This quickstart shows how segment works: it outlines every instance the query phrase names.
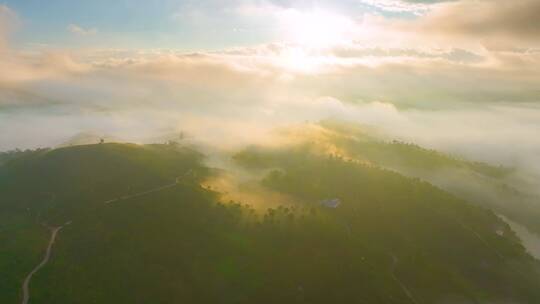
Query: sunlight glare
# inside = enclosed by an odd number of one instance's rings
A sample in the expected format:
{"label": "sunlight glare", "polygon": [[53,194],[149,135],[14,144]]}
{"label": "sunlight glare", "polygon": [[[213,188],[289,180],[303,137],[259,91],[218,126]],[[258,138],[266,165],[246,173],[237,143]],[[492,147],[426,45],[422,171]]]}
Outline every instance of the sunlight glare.
{"label": "sunlight glare", "polygon": [[350,19],[344,16],[321,10],[315,10],[308,12],[302,12],[294,9],[290,9],[282,14],[282,22],[286,37],[293,43],[312,48],[327,48],[346,41],[348,36],[354,27],[354,22]]}

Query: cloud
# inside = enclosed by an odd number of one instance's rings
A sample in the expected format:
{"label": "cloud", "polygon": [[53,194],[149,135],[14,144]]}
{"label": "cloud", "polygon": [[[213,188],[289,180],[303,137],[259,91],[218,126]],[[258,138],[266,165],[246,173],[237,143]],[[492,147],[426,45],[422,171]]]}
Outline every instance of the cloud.
{"label": "cloud", "polygon": [[[0,87],[4,90],[8,90],[11,88],[16,88],[30,82],[41,81],[54,81],[72,77],[77,74],[89,70],[89,66],[76,61],[68,52],[60,51],[41,52],[36,55],[26,55],[10,50],[6,50],[0,57],[0,70],[5,71],[11,71],[8,73],[0,73]],[[16,103],[16,100],[11,102]]]}
{"label": "cloud", "polygon": [[37,52],[25,52],[11,48],[8,42],[10,34],[20,25],[20,21],[16,13],[8,7],[0,4],[0,107],[11,105],[17,106],[29,99],[36,100],[41,98],[29,98],[29,96],[37,96],[41,94],[32,94],[25,87],[20,87],[23,83],[42,80],[45,81],[64,77],[68,77],[88,69],[88,66],[75,60],[68,52],[60,50]]}
{"label": "cloud", "polygon": [[99,31],[95,28],[92,28],[86,29],[78,25],[74,24],[69,24],[71,25],[68,25],[67,29],[70,33],[81,36],[92,36],[97,34],[98,32]]}
{"label": "cloud", "polygon": [[384,11],[391,12],[406,12],[415,14],[419,15],[424,13],[429,10],[429,6],[423,1],[412,1],[390,0],[361,0],[360,2]]}
{"label": "cloud", "polygon": [[460,0],[402,0],[402,2],[415,3],[433,4],[438,3],[447,2],[451,2],[458,1]]}
{"label": "cloud", "polygon": [[[520,165],[538,162],[538,146],[532,139],[540,130],[540,112],[535,104],[540,101],[540,51],[517,43],[513,49],[493,50],[449,38],[458,35],[447,29],[438,34],[445,43],[440,45],[432,41],[433,32],[424,27],[431,22],[441,22],[443,16],[463,5],[489,5],[463,2],[431,4],[428,12],[414,21],[371,15],[354,21],[357,34],[352,39],[322,47],[308,47],[293,43],[273,43],[215,51],[188,53],[165,49],[151,50],[97,49],[23,51],[6,47],[0,54],[0,71],[11,71],[0,75],[0,130],[14,130],[0,133],[0,150],[60,144],[78,132],[90,132],[138,142],[146,142],[184,131],[203,142],[228,147],[266,141],[271,130],[292,124],[329,118],[342,119],[378,126],[394,136],[435,148],[484,160]],[[478,31],[468,33],[464,29],[460,35],[470,40],[485,35]],[[267,11],[245,6],[244,13],[265,15]],[[277,17],[285,12],[283,6],[269,7]],[[12,11],[2,8],[2,15],[13,15]],[[496,37],[509,35],[496,30]],[[413,27],[420,32],[408,33]]]}
{"label": "cloud", "polygon": [[0,4],[0,51],[1,51],[7,48],[8,36],[19,23],[19,19],[16,13],[5,5]]}
{"label": "cloud", "polygon": [[[223,52],[191,54],[180,54],[173,52],[148,52],[103,51],[99,57],[94,51],[91,59],[61,56],[54,58],[41,55],[32,61],[42,62],[36,66],[21,65],[35,76],[18,82],[17,89],[3,90],[4,100],[9,101],[4,107],[11,119],[5,118],[3,127],[7,127],[13,119],[24,121],[23,116],[34,117],[67,123],[62,129],[84,131],[90,124],[92,116],[101,122],[95,126],[103,134],[110,125],[114,136],[136,139],[132,133],[146,134],[185,129],[211,141],[233,141],[243,137],[244,144],[276,127],[308,120],[317,120],[330,117],[357,120],[372,124],[393,125],[384,120],[391,116],[398,120],[408,120],[400,116],[401,111],[412,113],[414,108],[436,118],[423,126],[432,131],[438,119],[451,122],[459,119],[439,117],[437,113],[453,113],[458,109],[474,109],[470,118],[483,113],[479,109],[505,105],[509,108],[523,109],[523,114],[528,112],[523,104],[534,101],[538,96],[538,81],[534,73],[517,78],[512,71],[506,72],[496,67],[479,67],[450,59],[452,52],[429,52],[419,53],[408,50],[365,50],[367,55],[359,52],[336,58],[317,71],[304,72],[283,68],[280,55],[288,46],[266,46],[260,48],[240,49]],[[372,66],[356,62],[363,56],[378,56],[381,51],[392,59],[405,55],[405,60],[385,62]],[[518,131],[525,135],[537,131],[540,127],[530,123]],[[509,113],[493,110],[499,118],[510,117]],[[30,146],[34,137],[30,128],[26,143]],[[1,142],[12,147],[16,143],[7,138]],[[125,133],[117,124],[118,120],[126,123]],[[379,105],[367,109],[364,104]],[[406,130],[404,126],[396,126],[396,130]],[[411,134],[421,134],[418,127]],[[379,115],[389,109],[387,117]],[[450,123],[442,129],[452,130]],[[138,127],[147,131],[134,132]],[[111,124],[102,123],[110,119]],[[130,129],[128,125],[138,126]]]}
{"label": "cloud", "polygon": [[443,4],[437,6],[428,14],[417,21],[419,30],[429,33],[443,34],[448,36],[467,37],[474,39],[482,39],[484,46],[488,47],[493,44],[509,44],[518,42],[522,45],[539,45],[537,39],[540,35],[540,2],[536,0],[508,1],[500,0],[488,0],[472,1],[462,0],[462,1]]}
{"label": "cloud", "polygon": [[[293,45],[273,44],[250,48],[238,48],[225,51],[187,54],[164,50],[154,51],[93,50],[74,54],[57,52],[15,57],[10,60],[2,59],[16,72],[5,75],[4,82],[11,81],[24,87],[18,91],[32,91],[44,96],[44,100],[66,101],[87,98],[91,92],[72,96],[61,96],[60,91],[51,92],[51,88],[61,85],[71,87],[70,91],[84,89],[94,91],[101,100],[108,100],[107,107],[115,108],[140,97],[125,95],[125,91],[144,91],[145,98],[152,99],[153,89],[158,99],[170,97],[159,97],[161,91],[180,96],[194,103],[185,105],[203,112],[210,106],[242,107],[251,103],[261,104],[266,100],[278,100],[282,94],[290,99],[314,99],[324,96],[332,96],[351,104],[374,101],[380,101],[395,104],[402,108],[456,108],[464,105],[481,103],[488,104],[513,102],[520,103],[534,102],[540,98],[538,74],[536,67],[540,67],[540,53],[507,53],[489,57],[459,49],[428,49],[372,48],[355,45],[338,46],[327,50],[308,50]],[[6,98],[12,105],[17,103],[18,98]],[[34,87],[43,82],[45,89]],[[260,111],[270,112],[275,110],[266,108]],[[28,88],[26,82],[30,81],[33,87]],[[21,104],[33,104],[27,100]]]}
{"label": "cloud", "polygon": [[0,4],[0,27],[4,33],[10,28],[14,26],[18,21],[18,17],[16,13],[7,6],[2,4]]}

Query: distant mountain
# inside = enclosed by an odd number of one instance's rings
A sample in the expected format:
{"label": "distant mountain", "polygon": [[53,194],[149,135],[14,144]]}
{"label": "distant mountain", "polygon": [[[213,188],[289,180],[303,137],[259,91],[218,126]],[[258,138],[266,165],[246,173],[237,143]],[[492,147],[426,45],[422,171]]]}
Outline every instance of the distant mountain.
{"label": "distant mountain", "polygon": [[[333,155],[309,145],[290,145],[279,149],[259,147],[246,148],[235,155],[234,162],[252,174],[252,179],[263,188],[292,197],[280,207],[265,209],[248,201],[223,201],[224,193],[201,185],[222,171],[205,166],[205,157],[195,150],[175,144],[153,145],[110,144],[106,143],[37,151],[9,159],[0,169],[0,303],[20,302],[22,281],[41,260],[52,233],[47,227],[60,227],[50,260],[32,279],[30,286],[30,303],[536,303],[540,301],[539,262],[528,255],[511,228],[491,211],[474,205],[419,179],[407,177],[355,157]],[[336,199],[341,202],[335,209],[319,202]]]}

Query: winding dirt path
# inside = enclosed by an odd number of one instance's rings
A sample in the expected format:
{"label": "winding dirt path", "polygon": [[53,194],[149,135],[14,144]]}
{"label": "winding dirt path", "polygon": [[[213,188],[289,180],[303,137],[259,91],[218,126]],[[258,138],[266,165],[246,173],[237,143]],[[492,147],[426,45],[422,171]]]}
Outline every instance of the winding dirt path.
{"label": "winding dirt path", "polygon": [[109,204],[124,200],[126,200],[138,197],[157,192],[170,188],[174,187],[180,184],[183,178],[187,176],[193,172],[190,168],[183,176],[176,177],[174,182],[172,183],[161,186],[142,192],[141,192],[134,194],[129,195],[125,195],[119,198],[112,199],[104,202],[105,204]]}
{"label": "winding dirt path", "polygon": [[27,276],[24,281],[22,286],[23,296],[22,304],[27,304],[30,296],[29,291],[29,285],[32,278],[34,274],[38,272],[41,268],[45,266],[49,260],[51,255],[52,248],[55,242],[57,236],[60,231],[65,225],[68,225],[72,222],[69,222],[59,227],[51,228],[51,235],[45,255],[43,259]]}
{"label": "winding dirt path", "polygon": [[158,192],[168,188],[172,188],[178,184],[178,182],[175,182],[175,183],[162,186],[153,189],[138,193],[130,195],[126,195],[116,199],[112,199],[104,202],[105,204],[109,204],[124,200],[126,200],[141,196],[142,196],[156,192]]}
{"label": "winding dirt path", "polygon": [[[49,228],[51,231],[51,236],[47,248],[45,255],[40,263],[28,274],[23,283],[22,288],[23,295],[22,304],[28,304],[30,296],[29,289],[30,282],[33,276],[42,268],[47,264],[50,258],[53,245],[54,245],[56,238],[61,229],[67,225],[71,224],[71,220],[63,225],[58,227]],[[142,192],[130,195],[126,195],[116,199],[112,199],[104,202],[106,204],[110,204],[118,201],[125,200],[141,196],[171,188],[180,184],[183,178],[192,173],[192,171],[190,168],[184,175],[180,177],[176,177],[174,182],[169,184],[158,187]]]}

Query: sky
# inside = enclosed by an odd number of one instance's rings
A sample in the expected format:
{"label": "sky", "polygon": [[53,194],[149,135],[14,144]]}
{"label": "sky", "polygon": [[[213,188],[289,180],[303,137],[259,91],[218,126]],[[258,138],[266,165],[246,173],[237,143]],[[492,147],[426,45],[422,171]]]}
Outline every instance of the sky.
{"label": "sky", "polygon": [[[283,24],[279,24],[279,16],[288,10],[293,14],[300,14],[317,10],[349,15],[353,19],[361,18],[363,14],[369,13],[387,15],[399,15],[404,18],[413,17],[422,5],[408,3],[399,11],[385,10],[383,5],[370,1],[278,1],[205,0],[165,0],[81,1],[57,0],[49,1],[45,7],[41,1],[19,0],[11,0],[3,4],[18,13],[24,24],[20,29],[16,40],[19,45],[25,46],[38,44],[58,47],[97,46],[101,47],[174,48],[183,50],[204,49],[214,49],[280,41],[279,33]],[[79,36],[87,36],[83,40]]]}
{"label": "sky", "polygon": [[534,174],[540,174],[540,0],[472,0],[439,1],[419,0],[347,0],[339,1],[277,0],[164,0],[74,1],[0,0],[0,150],[33,148],[58,145],[83,132],[137,142],[151,142],[183,131],[204,142],[231,147],[264,140],[271,130],[288,125],[327,119],[337,119],[375,126],[393,137],[468,158],[524,168]]}

